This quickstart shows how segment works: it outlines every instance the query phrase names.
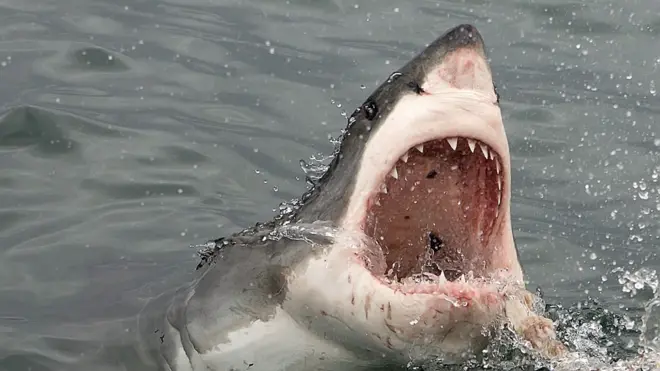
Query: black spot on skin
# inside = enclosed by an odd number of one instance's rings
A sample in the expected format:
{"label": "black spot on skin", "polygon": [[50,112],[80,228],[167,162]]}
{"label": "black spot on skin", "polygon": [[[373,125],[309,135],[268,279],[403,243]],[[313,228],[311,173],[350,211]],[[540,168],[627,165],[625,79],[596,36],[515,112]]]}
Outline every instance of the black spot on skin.
{"label": "black spot on skin", "polygon": [[431,170],[426,176],[427,179],[431,179],[435,178],[438,173],[435,169],[433,170]]}
{"label": "black spot on skin", "polygon": [[404,216],[405,221],[406,220],[409,220],[410,218],[410,216]]}
{"label": "black spot on skin", "polygon": [[374,119],[378,113],[378,108],[375,102],[371,101],[367,101],[363,106],[363,111],[364,109],[366,119],[370,121]]}
{"label": "black spot on skin", "polygon": [[432,232],[429,232],[429,246],[434,252],[438,252],[442,247],[443,245],[443,241]]}
{"label": "black spot on skin", "polygon": [[414,81],[411,81],[406,85],[417,94],[422,94],[425,92],[418,83]]}

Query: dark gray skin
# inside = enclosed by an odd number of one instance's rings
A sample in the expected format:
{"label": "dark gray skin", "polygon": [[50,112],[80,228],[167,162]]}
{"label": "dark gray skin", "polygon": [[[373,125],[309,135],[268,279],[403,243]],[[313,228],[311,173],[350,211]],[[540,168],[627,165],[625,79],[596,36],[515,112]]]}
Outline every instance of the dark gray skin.
{"label": "dark gray skin", "polygon": [[[179,290],[171,301],[166,294],[152,305],[169,305],[164,322],[145,332],[156,349],[154,353],[166,370],[194,370],[221,369],[209,364],[199,355],[210,351],[214,346],[227,340],[226,333],[245,327],[256,320],[267,322],[287,298],[287,277],[295,267],[320,251],[307,242],[295,241],[288,238],[271,238],[267,237],[279,226],[288,223],[309,223],[324,221],[332,224],[341,219],[345,212],[354,186],[354,173],[359,166],[366,145],[388,115],[394,105],[402,96],[417,92],[428,71],[439,64],[447,54],[462,48],[475,48],[483,51],[484,41],[476,29],[470,25],[460,25],[445,33],[377,88],[351,116],[335,156],[325,174],[302,198],[294,213],[279,216],[268,222],[215,241],[201,253],[202,261],[198,267],[200,274],[195,281]],[[362,349],[355,356],[370,367],[383,367],[370,361],[379,359],[378,353]],[[190,364],[185,368],[177,368],[175,357],[182,347]],[[329,237],[309,236],[319,247],[333,243]],[[249,360],[245,360],[245,369],[252,368]]]}

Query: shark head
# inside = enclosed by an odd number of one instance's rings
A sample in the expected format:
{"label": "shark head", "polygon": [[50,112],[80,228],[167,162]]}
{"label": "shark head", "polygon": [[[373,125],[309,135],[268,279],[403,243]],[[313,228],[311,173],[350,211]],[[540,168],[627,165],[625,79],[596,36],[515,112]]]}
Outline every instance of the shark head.
{"label": "shark head", "polygon": [[289,286],[291,297],[290,310],[302,316],[320,316],[329,319],[316,322],[321,332],[337,334],[337,339],[349,338],[348,334],[361,333],[355,345],[408,355],[415,347],[420,352],[440,350],[444,354],[459,354],[474,346],[485,327],[503,314],[506,300],[501,283],[522,285],[522,273],[513,239],[510,211],[511,189],[511,169],[509,149],[496,90],[481,35],[473,25],[460,25],[445,33],[403,67],[389,76],[351,116],[334,159],[296,216],[296,223],[330,220],[346,237],[336,239],[325,256],[311,260]]}

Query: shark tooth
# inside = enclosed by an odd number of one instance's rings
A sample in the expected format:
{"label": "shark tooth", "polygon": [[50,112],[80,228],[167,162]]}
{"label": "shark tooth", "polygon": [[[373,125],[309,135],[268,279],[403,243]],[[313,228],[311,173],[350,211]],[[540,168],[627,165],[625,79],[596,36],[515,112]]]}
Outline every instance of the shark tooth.
{"label": "shark tooth", "polygon": [[489,154],[488,156],[489,150],[489,149],[487,145],[483,143],[481,143],[481,149],[482,153],[487,160],[489,156]]}
{"label": "shark tooth", "polygon": [[449,144],[453,150],[456,150],[457,146],[458,138],[454,137],[455,138],[447,138],[446,140]]}
{"label": "shark tooth", "polygon": [[476,144],[476,141],[473,139],[467,139],[468,145],[472,153],[474,153]]}

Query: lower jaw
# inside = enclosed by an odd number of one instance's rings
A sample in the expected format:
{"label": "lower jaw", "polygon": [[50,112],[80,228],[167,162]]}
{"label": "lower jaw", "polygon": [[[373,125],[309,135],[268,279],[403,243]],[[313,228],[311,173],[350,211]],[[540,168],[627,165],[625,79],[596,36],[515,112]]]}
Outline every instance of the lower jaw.
{"label": "lower jaw", "polygon": [[[513,269],[496,263],[497,267],[490,267],[484,262],[490,260],[482,257],[484,264],[472,270],[463,266],[461,270],[463,274],[460,278],[438,283],[425,282],[413,283],[394,280],[386,276],[386,272],[391,267],[387,267],[387,258],[381,246],[375,242],[374,238],[365,233],[364,226],[356,228],[355,223],[350,228],[344,227],[368,239],[361,241],[365,244],[360,248],[361,252],[355,252],[356,263],[366,269],[374,279],[394,292],[409,295],[419,294],[424,295],[444,295],[456,297],[461,297],[476,290],[487,292],[498,291],[497,287],[504,285],[511,286],[518,286],[519,282]],[[492,249],[497,245],[506,244],[503,240],[501,244],[490,241],[485,249]],[[494,228],[500,228],[502,221],[499,217]]]}
{"label": "lower jaw", "polygon": [[[432,252],[428,241],[403,239],[397,242],[385,242],[386,235],[379,236],[367,232],[368,225],[367,221],[369,212],[359,227],[361,233],[377,245],[384,259],[383,270],[371,271],[376,277],[383,276],[384,282],[399,283],[412,276],[424,272],[433,273],[437,275],[445,271],[449,283],[459,283],[459,277],[472,281],[469,277],[482,278],[490,278],[492,268],[491,263],[495,257],[490,256],[501,244],[500,237],[505,234],[503,230],[504,216],[502,211],[492,223],[487,230],[480,230],[478,226],[466,226],[458,231],[445,226],[436,227],[436,223],[426,228],[416,226],[417,234],[409,229],[405,230],[406,235],[425,235],[430,232],[439,237],[446,243],[440,251]],[[400,264],[395,268],[397,260]],[[387,247],[394,243],[394,247]],[[400,247],[402,245],[411,247]],[[475,284],[479,282],[468,282]]]}
{"label": "lower jaw", "polygon": [[382,284],[388,287],[395,292],[407,295],[415,295],[419,294],[432,295],[446,295],[456,297],[463,297],[467,295],[473,294],[475,290],[481,290],[488,291],[494,285],[480,278],[457,281],[446,281],[441,283],[431,282],[409,283],[411,282],[394,282],[390,281],[386,278],[377,278]]}
{"label": "lower jaw", "polygon": [[360,261],[359,264],[370,273],[373,278],[381,285],[392,291],[393,293],[408,296],[424,295],[433,296],[444,296],[469,302],[474,299],[481,296],[486,295],[491,296],[488,300],[492,305],[501,299],[500,293],[508,290],[507,288],[513,289],[519,286],[517,282],[509,270],[505,269],[488,270],[475,275],[472,271],[466,273],[458,279],[450,281],[449,280],[427,281],[416,282],[410,277],[404,279],[400,281],[393,280],[381,273],[373,271],[373,267],[366,266],[364,261]]}
{"label": "lower jaw", "polygon": [[[402,288],[435,287],[469,285],[478,285],[488,281],[492,277],[501,275],[490,267],[490,260],[486,251],[492,250],[489,243],[487,247],[480,246],[467,248],[463,250],[469,252],[473,250],[484,250],[475,256],[463,255],[462,249],[452,249],[448,246],[438,252],[433,252],[428,248],[419,247],[412,249],[394,249],[375,244],[365,249],[362,254],[365,260],[365,266],[374,277],[389,285],[398,289]],[[403,265],[409,266],[404,271],[394,272]],[[401,265],[398,259],[409,259]],[[375,242],[374,238],[365,234],[366,237]],[[480,244],[476,240],[471,244]]]}

